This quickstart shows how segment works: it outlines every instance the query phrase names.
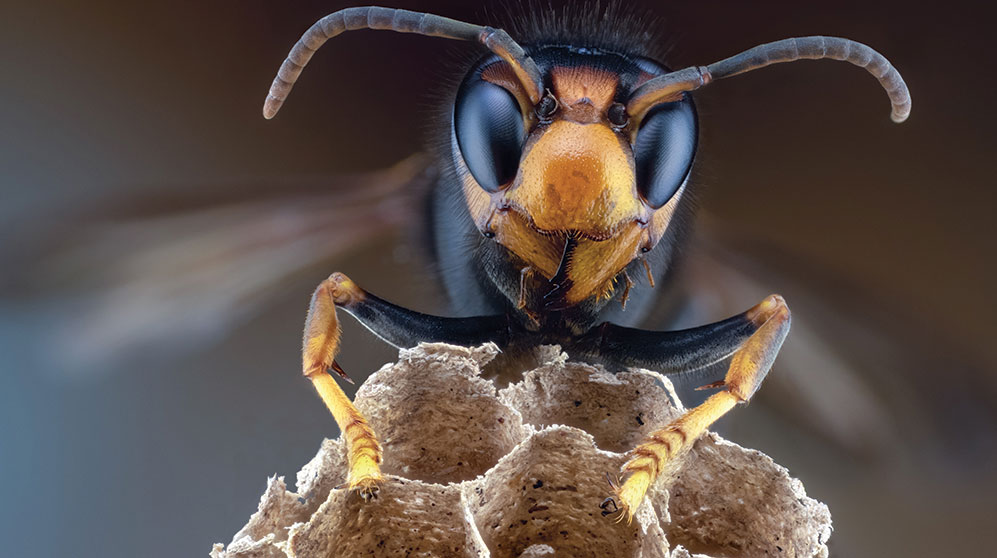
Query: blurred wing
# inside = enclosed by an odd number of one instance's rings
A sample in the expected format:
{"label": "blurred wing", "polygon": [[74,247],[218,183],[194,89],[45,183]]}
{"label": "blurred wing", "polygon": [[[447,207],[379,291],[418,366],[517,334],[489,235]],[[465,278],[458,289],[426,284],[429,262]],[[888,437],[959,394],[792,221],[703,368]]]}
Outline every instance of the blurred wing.
{"label": "blurred wing", "polygon": [[790,418],[788,422],[858,456],[877,457],[904,454],[895,450],[907,448],[917,460],[931,454],[948,463],[964,462],[997,452],[993,434],[997,420],[997,389],[981,355],[968,354],[937,328],[919,318],[912,309],[897,308],[872,296],[855,281],[819,272],[812,262],[703,221],[696,241],[689,251],[678,285],[684,301],[676,326],[689,327],[738,313],[772,292],[784,295],[793,311],[793,328],[758,398],[763,404]]}
{"label": "blurred wing", "polygon": [[[151,216],[89,219],[64,228],[74,231],[67,246],[42,255],[38,264],[24,270],[44,296],[58,293],[58,303],[67,309],[53,334],[64,340],[62,358],[76,369],[88,369],[117,357],[143,355],[167,348],[174,357],[177,351],[192,350],[220,337],[242,321],[260,312],[285,279],[410,224],[413,219],[413,195],[431,183],[434,175],[423,159],[415,156],[383,171],[289,184],[280,180],[279,198],[271,194],[260,199],[215,202]],[[37,277],[51,278],[52,284],[37,285]]]}

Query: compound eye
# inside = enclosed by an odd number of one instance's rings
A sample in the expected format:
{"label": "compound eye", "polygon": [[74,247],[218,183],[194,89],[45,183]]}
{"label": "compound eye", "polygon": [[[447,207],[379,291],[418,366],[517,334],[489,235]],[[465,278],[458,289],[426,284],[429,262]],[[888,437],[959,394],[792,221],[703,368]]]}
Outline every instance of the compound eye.
{"label": "compound eye", "polygon": [[652,109],[641,122],[634,145],[635,166],[638,191],[650,207],[657,209],[666,204],[688,177],[695,153],[698,133],[695,111],[690,101],[666,103]]}
{"label": "compound eye", "polygon": [[482,80],[478,80],[467,85],[458,94],[454,115],[454,124],[458,147],[471,174],[482,188],[493,193],[508,185],[516,175],[525,139],[524,122],[517,100],[504,88]]}

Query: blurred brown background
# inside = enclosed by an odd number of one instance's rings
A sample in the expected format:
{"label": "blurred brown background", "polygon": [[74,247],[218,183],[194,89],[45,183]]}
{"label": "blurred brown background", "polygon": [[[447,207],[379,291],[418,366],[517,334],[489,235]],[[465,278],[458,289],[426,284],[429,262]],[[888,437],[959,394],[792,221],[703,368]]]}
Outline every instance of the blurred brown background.
{"label": "blurred brown background", "polygon": [[[339,2],[220,2],[207,3],[53,2],[8,6],[0,24],[0,244],[0,263],[7,278],[0,293],[0,477],[8,481],[0,505],[0,553],[11,556],[205,556],[213,542],[226,542],[254,510],[267,474],[292,475],[337,428],[298,371],[300,332],[308,293],[332,270],[342,270],[373,291],[430,312],[436,303],[425,273],[389,240],[366,244],[325,268],[299,273],[284,282],[258,314],[192,351],[171,347],[165,337],[156,352],[73,364],[59,358],[67,324],[82,304],[73,287],[78,277],[46,277],[41,270],[48,250],[73,241],[80,218],[109,209],[156,215],[192,204],[273,196],[290,177],[318,177],[383,168],[420,149],[438,83],[466,44],[388,33],[351,33],[339,38],[318,56],[278,118],[265,122],[259,114],[269,82],[290,46],[314,20],[347,4]],[[790,36],[822,34],[850,37],[878,48],[901,70],[913,93],[913,116],[900,127],[889,122],[887,98],[868,75],[844,63],[802,63],[772,68],[715,85],[696,95],[703,129],[699,170],[709,219],[778,247],[780,263],[820,282],[842,282],[858,296],[904,310],[893,319],[936,343],[992,387],[997,368],[996,294],[993,156],[997,147],[993,100],[996,71],[990,16],[968,1],[937,4],[844,1],[821,7],[780,2],[642,3],[661,16],[672,39],[671,66],[710,63],[756,44]],[[873,462],[834,451],[763,405],[752,405],[727,422],[732,437],[765,451],[803,480],[811,495],[828,503],[835,521],[832,553],[848,556],[980,554],[993,526],[997,481],[992,453],[977,445],[930,464],[899,459]],[[351,323],[342,365],[360,377],[396,354]],[[487,10],[471,3],[394,1],[390,4],[488,24]],[[99,258],[81,267],[79,282],[107,264]],[[993,424],[965,415],[993,439]],[[955,398],[941,403],[956,409],[965,403]]]}

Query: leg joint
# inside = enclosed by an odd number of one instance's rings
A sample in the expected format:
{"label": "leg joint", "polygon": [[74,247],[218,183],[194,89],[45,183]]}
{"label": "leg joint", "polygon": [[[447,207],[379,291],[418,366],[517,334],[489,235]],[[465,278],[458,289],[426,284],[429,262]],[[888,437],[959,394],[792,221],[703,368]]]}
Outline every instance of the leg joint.
{"label": "leg joint", "polygon": [[367,294],[342,272],[335,272],[328,277],[322,284],[320,288],[327,291],[336,305],[347,306],[363,301]]}
{"label": "leg joint", "polygon": [[756,327],[760,327],[771,319],[776,319],[780,321],[789,321],[791,314],[789,308],[782,296],[777,294],[772,294],[767,297],[761,302],[747,311],[746,316]]}

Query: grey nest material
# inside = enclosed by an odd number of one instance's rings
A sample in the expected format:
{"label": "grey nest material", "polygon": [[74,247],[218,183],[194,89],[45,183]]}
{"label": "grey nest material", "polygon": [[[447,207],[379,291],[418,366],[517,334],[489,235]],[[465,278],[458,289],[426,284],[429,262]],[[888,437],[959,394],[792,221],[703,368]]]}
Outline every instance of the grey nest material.
{"label": "grey nest material", "polygon": [[614,375],[594,366],[571,362],[556,348],[545,349],[543,364],[503,391],[479,376],[481,369],[498,352],[492,344],[472,349],[439,344],[427,344],[400,352],[399,363],[385,365],[360,388],[355,403],[367,416],[383,444],[386,479],[376,500],[364,502],[358,494],[341,489],[347,468],[342,441],[325,439],[316,457],[297,474],[296,493],[287,489],[283,477],[270,478],[258,510],[227,546],[217,543],[211,552],[212,558],[413,557],[562,557],[827,556],[827,542],[833,527],[827,506],[806,496],[803,485],[766,455],[731,443],[712,433],[703,436],[670,475],[653,486],[631,524],[602,514],[599,505],[612,492],[605,473],[615,476],[626,459],[624,452],[683,410],[669,380],[654,372],[638,370]]}

